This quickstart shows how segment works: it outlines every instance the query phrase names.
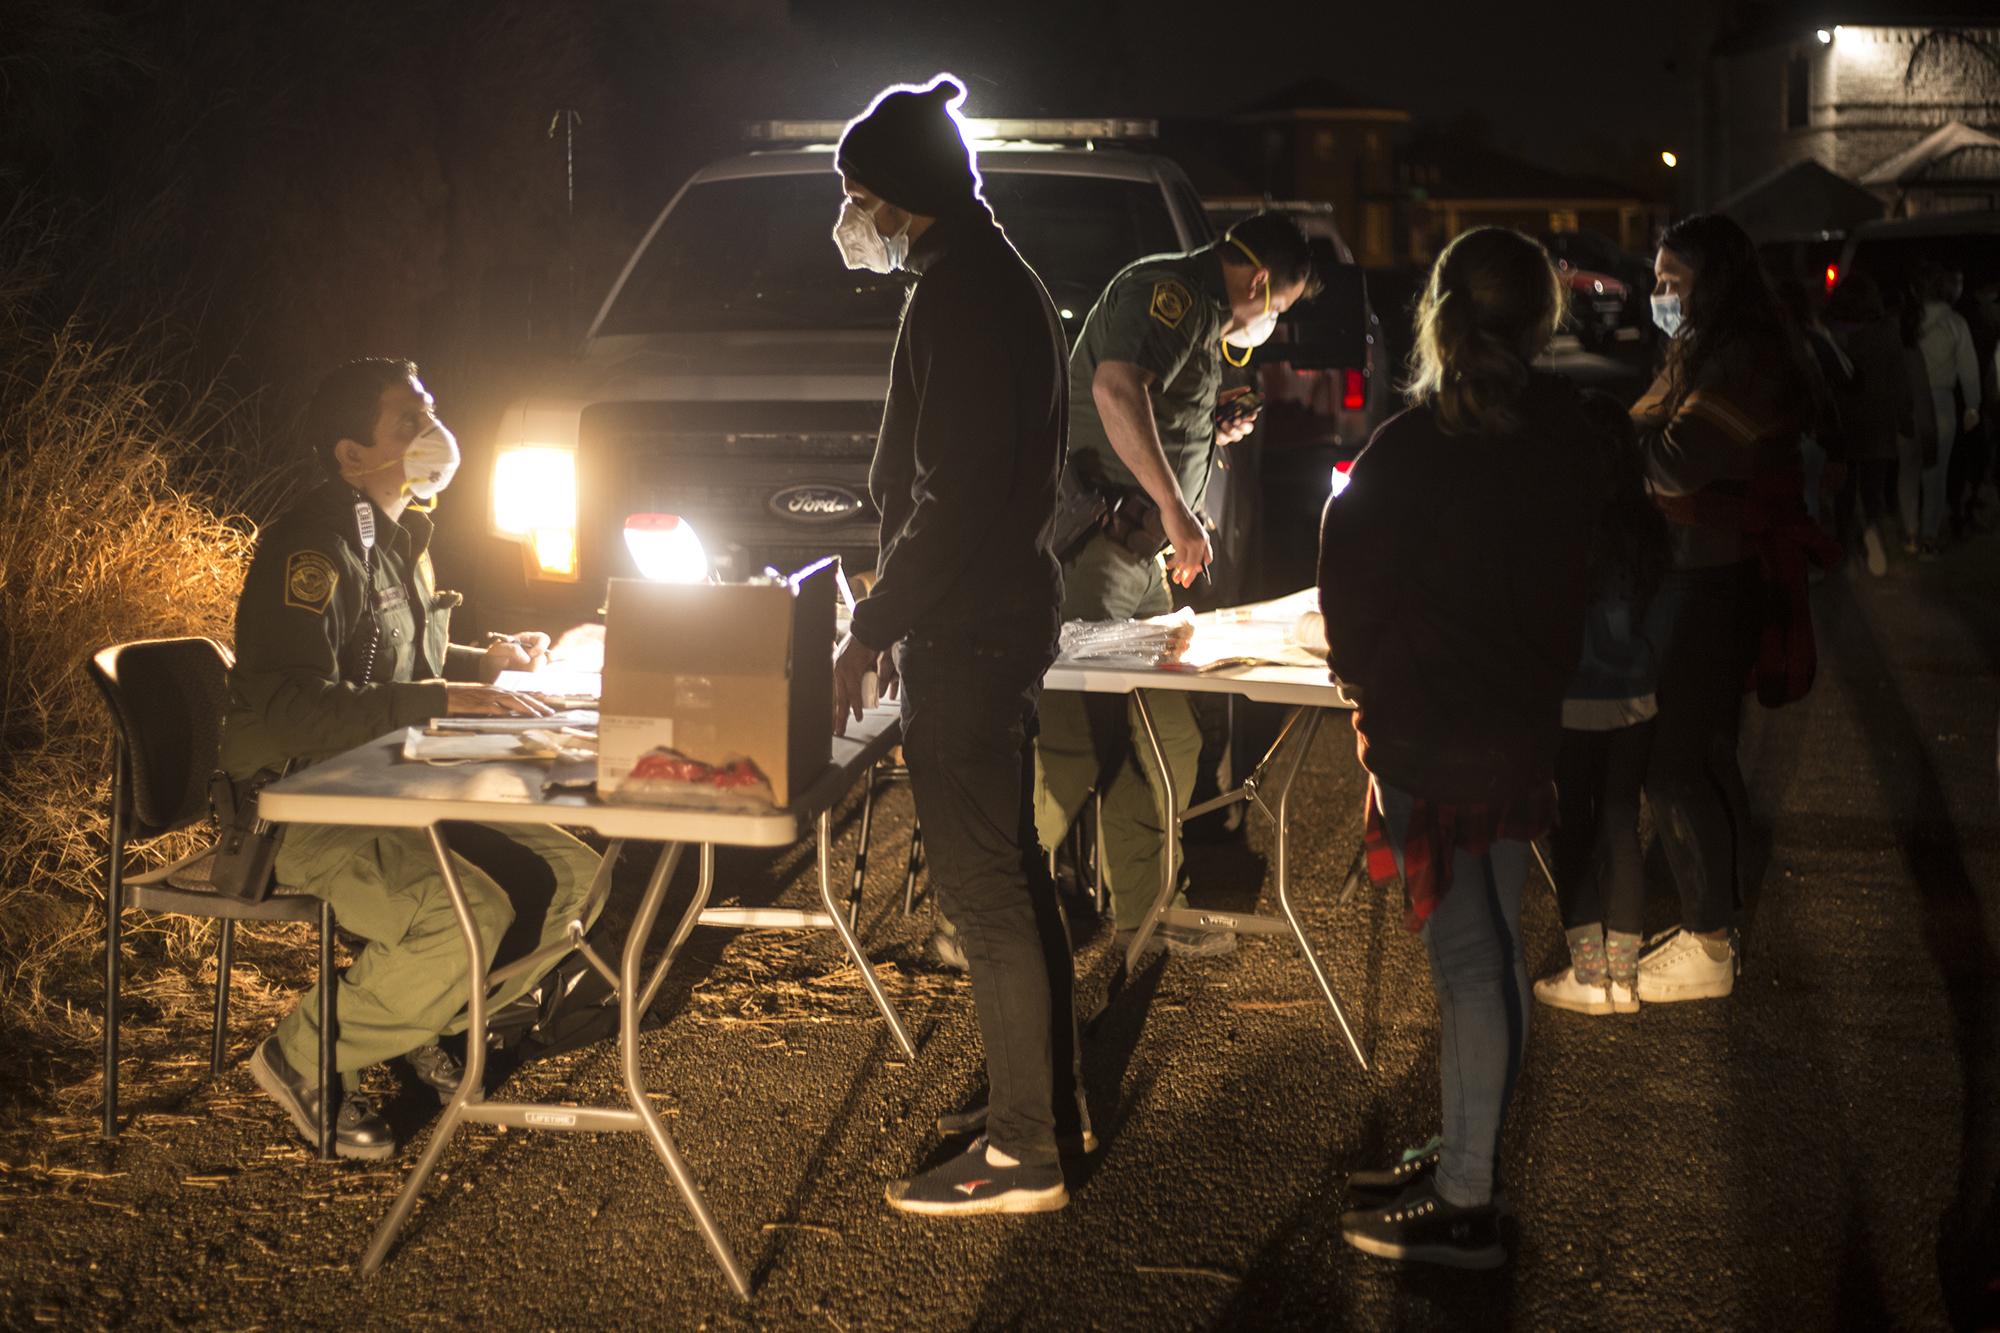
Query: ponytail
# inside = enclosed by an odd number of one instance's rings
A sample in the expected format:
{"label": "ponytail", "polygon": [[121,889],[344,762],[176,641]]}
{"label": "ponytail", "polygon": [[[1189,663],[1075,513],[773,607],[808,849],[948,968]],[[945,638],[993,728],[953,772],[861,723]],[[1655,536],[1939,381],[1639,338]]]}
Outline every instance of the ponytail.
{"label": "ponytail", "polygon": [[1406,392],[1413,403],[1431,406],[1442,430],[1449,435],[1507,435],[1520,428],[1519,400],[1530,382],[1530,365],[1551,339],[1564,310],[1562,282],[1543,247],[1512,229],[1487,227],[1466,232],[1451,242],[1435,264],[1420,303]]}

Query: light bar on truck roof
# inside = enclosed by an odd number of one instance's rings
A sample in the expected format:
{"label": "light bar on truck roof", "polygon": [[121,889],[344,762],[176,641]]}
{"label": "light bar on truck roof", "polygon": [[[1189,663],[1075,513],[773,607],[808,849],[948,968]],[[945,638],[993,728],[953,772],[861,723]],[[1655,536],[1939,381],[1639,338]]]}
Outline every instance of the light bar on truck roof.
{"label": "light bar on truck roof", "polygon": [[[1152,139],[1158,138],[1158,122],[1154,119],[1116,118],[999,118],[961,117],[967,136],[974,141],[1068,141]],[[747,139],[776,144],[837,143],[849,122],[832,120],[771,120],[748,123],[744,128]]]}

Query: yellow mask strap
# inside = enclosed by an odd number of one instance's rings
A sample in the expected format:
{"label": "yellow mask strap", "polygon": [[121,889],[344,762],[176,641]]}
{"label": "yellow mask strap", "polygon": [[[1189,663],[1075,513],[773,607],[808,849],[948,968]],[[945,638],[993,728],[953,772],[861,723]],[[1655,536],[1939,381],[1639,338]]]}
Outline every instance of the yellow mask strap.
{"label": "yellow mask strap", "polygon": [[[1254,349],[1248,348],[1243,349],[1243,355],[1240,361],[1231,356],[1229,345],[1225,339],[1222,344],[1222,357],[1229,365],[1236,368],[1246,367],[1254,354]],[[1243,253],[1255,267],[1261,269],[1265,267],[1255,253],[1238,238],[1231,236],[1226,239]],[[1268,314],[1271,306],[1271,297],[1270,284],[1267,270],[1267,277],[1264,314]]]}

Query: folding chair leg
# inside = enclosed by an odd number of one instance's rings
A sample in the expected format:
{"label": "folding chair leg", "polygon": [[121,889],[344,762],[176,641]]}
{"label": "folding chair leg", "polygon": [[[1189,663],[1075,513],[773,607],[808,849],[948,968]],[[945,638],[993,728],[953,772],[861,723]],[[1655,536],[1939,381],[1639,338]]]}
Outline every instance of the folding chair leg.
{"label": "folding chair leg", "polygon": [[105,1003],[102,1051],[104,1092],[102,1134],[105,1140],[114,1140],[118,1131],[118,1120],[119,1007],[123,889],[118,858],[122,857],[122,840],[114,812],[111,859],[107,888],[105,938]]}
{"label": "folding chair leg", "polygon": [[321,905],[319,938],[320,946],[319,1081],[322,1111],[319,1150],[321,1160],[333,1160],[333,1128],[337,1118],[340,1096],[334,1064],[334,1054],[337,1040],[335,994],[338,980],[334,964],[335,922],[331,903],[323,901]]}
{"label": "folding chair leg", "polygon": [[219,919],[218,967],[211,1053],[211,1076],[220,1075],[226,1056],[228,1007],[233,958],[233,920],[228,918]]}
{"label": "folding chair leg", "polygon": [[913,821],[910,848],[906,868],[903,915],[908,916],[913,912],[917,879],[923,862],[922,835],[921,825]]}

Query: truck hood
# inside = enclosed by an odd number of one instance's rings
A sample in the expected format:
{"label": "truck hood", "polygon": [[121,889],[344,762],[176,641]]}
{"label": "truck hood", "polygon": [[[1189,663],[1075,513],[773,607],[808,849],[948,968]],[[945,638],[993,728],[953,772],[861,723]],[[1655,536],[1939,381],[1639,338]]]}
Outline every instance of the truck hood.
{"label": "truck hood", "polygon": [[752,400],[879,401],[886,394],[894,331],[625,336],[596,338],[580,359],[555,370],[539,388],[543,396],[584,401],[748,401]]}

